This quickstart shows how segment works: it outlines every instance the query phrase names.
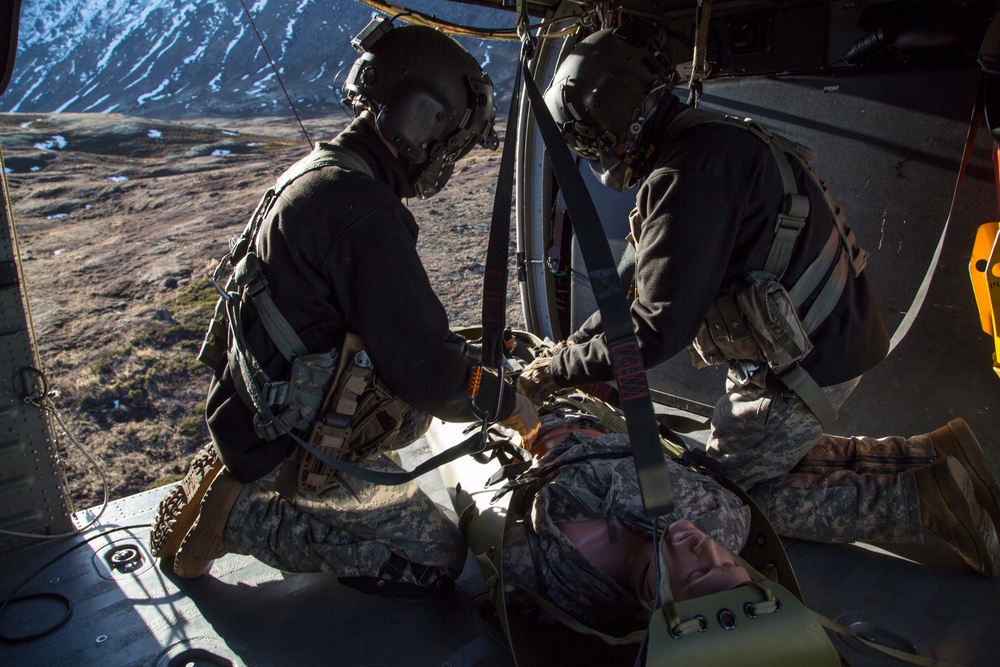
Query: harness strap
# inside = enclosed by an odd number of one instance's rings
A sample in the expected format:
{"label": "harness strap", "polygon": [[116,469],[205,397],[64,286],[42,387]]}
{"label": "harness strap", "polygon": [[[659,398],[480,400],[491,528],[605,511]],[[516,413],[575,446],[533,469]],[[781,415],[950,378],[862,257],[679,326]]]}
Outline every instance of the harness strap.
{"label": "harness strap", "polygon": [[824,427],[833,422],[837,416],[837,412],[820,386],[797,362],[788,370],[776,374],[787,387],[798,395],[814,414]]}
{"label": "harness strap", "polygon": [[677,134],[696,125],[711,122],[725,123],[751,132],[766,144],[774,157],[774,162],[779,171],[785,193],[782,207],[777,216],[775,226],[775,235],[763,270],[779,279],[783,276],[791,257],[796,240],[808,217],[810,207],[808,198],[800,194],[792,171],[785,150],[794,150],[795,145],[787,141],[780,144],[774,137],[760,126],[750,121],[741,121],[728,116],[723,116],[695,108],[689,108],[678,114],[666,129],[664,143],[668,142]]}
{"label": "harness strap", "polygon": [[826,275],[834,260],[839,258],[837,251],[839,247],[839,235],[837,231],[833,230],[824,246],[818,255],[805,271],[797,282],[788,291],[797,309],[818,286],[822,277]]}
{"label": "harness strap", "polygon": [[627,301],[622,298],[622,287],[599,215],[578,168],[535,83],[527,63],[522,61],[521,66],[524,85],[537,126],[548,152],[553,170],[570,208],[574,227],[602,319],[622,406],[628,425],[629,438],[636,465],[643,505],[647,517],[654,518],[672,511],[674,503],[668,472],[663,462],[660,441],[660,426],[655,417],[644,368]]}
{"label": "harness strap", "polygon": [[[681,112],[667,127],[666,140],[697,124],[712,122],[723,123],[749,131],[767,144],[775,159],[785,192],[783,204],[775,222],[775,235],[763,270],[779,279],[784,275],[792,255],[796,240],[809,214],[809,199],[799,193],[789,160],[792,155],[822,193],[834,220],[834,229],[821,251],[788,291],[796,308],[800,307],[826,276],[825,283],[801,321],[806,331],[810,334],[824,322],[839,301],[846,286],[849,266],[856,278],[866,266],[868,253],[860,247],[841,210],[835,203],[829,190],[811,167],[810,162],[816,155],[808,148],[772,133],[749,119],[742,120],[693,108]],[[837,411],[819,386],[799,364],[795,363],[787,370],[776,371],[775,375],[800,397],[825,427],[837,417]]]}
{"label": "harness strap", "polygon": [[259,258],[254,252],[250,252],[234,266],[233,277],[237,285],[242,288],[244,298],[249,298],[253,303],[268,334],[286,360],[290,362],[296,357],[309,352],[295,331],[281,314],[269,293],[267,281],[264,276]]}
{"label": "harness strap", "polygon": [[[311,171],[333,166],[362,172],[372,177],[372,171],[365,161],[356,153],[330,143],[320,142],[311,153],[294,164],[277,179],[275,186],[265,192],[240,237],[231,242],[231,250],[220,262],[213,276],[213,282],[222,295],[220,303],[229,332],[228,365],[238,393],[243,401],[254,413],[254,428],[259,437],[272,441],[284,431],[276,425],[278,418],[271,408],[285,403],[287,385],[286,381],[272,382],[245,340],[242,319],[242,304],[252,302],[268,335],[286,360],[291,361],[308,352],[298,335],[278,309],[269,292],[259,258],[254,249],[262,223],[282,192],[298,178]],[[221,284],[228,271],[229,277],[225,287]]]}
{"label": "harness strap", "polygon": [[774,142],[768,141],[767,144],[774,157],[780,173],[785,191],[785,195],[781,211],[778,215],[775,226],[775,237],[763,269],[780,279],[784,274],[791,257],[796,240],[808,217],[810,207],[808,198],[798,193],[793,173],[786,157]]}
{"label": "harness strap", "polygon": [[[847,282],[848,274],[848,261],[838,261],[832,273],[802,321],[807,332],[813,332],[829,315],[840,299]],[[844,259],[843,252],[840,259]]]}

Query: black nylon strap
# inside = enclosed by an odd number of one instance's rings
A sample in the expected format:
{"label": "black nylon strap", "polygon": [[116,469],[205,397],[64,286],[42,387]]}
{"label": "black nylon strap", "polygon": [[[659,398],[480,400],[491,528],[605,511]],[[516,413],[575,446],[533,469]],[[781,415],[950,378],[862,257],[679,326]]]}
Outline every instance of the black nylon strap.
{"label": "black nylon strap", "polygon": [[[512,91],[500,167],[495,194],[483,285],[482,318],[482,360],[487,367],[498,368],[503,359],[503,334],[505,326],[506,297],[509,253],[511,199],[513,190],[518,111],[521,85],[519,67],[515,73],[515,79]],[[498,405],[502,395],[498,391]]]}
{"label": "black nylon strap", "polygon": [[673,511],[673,495],[659,439],[659,425],[655,417],[644,368],[627,301],[623,298],[622,285],[598,214],[575,161],[550,114],[526,64],[522,61],[521,66],[526,93],[555,174],[568,206],[595,297],[601,313],[622,407],[625,414],[645,512],[650,519]]}
{"label": "black nylon strap", "polygon": [[468,454],[472,454],[482,451],[481,447],[482,439],[479,432],[475,432],[460,443],[445,450],[420,463],[410,471],[394,472],[380,471],[362,467],[325,455],[298,435],[286,429],[282,423],[276,420],[276,424],[297,444],[320,461],[342,472],[373,483],[385,485],[399,485],[413,480],[434,469]]}

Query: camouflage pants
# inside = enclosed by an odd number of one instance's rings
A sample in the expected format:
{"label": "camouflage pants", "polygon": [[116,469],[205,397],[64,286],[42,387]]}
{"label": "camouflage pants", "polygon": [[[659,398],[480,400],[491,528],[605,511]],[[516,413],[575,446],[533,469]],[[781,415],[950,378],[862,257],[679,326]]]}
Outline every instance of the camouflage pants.
{"label": "camouflage pants", "polygon": [[[278,569],[289,572],[328,572],[337,576],[358,577],[376,577],[393,555],[409,563],[427,566],[431,569],[418,579],[407,566],[400,582],[431,585],[440,577],[455,579],[461,573],[467,553],[467,546],[458,528],[414,482],[393,486],[379,485],[341,474],[337,475],[338,484],[333,484],[318,494],[287,499],[274,490],[277,477],[276,470],[255,483],[247,484],[237,499],[224,534],[225,543],[229,552],[251,555]],[[378,470],[400,470],[390,459],[382,457],[369,467]]]}
{"label": "camouflage pants", "polygon": [[[782,536],[825,542],[847,543],[859,540],[898,543],[921,543],[923,538],[919,499],[914,477],[900,474],[934,461],[936,457],[929,437],[842,437],[823,434],[821,423],[794,392],[760,388],[752,384],[743,387],[727,382],[728,391],[715,406],[707,452],[722,463],[728,475],[749,492]],[[858,383],[859,378],[823,389],[838,410]]]}

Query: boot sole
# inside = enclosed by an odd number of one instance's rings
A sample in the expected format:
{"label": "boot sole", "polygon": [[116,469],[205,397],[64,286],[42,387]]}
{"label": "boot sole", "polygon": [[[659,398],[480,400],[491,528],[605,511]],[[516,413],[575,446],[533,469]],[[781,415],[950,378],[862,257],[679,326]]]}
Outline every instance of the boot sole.
{"label": "boot sole", "polygon": [[934,432],[931,439],[941,455],[958,458],[972,479],[976,500],[988,513],[996,529],[1000,532],[1000,488],[991,473],[981,446],[965,419],[958,418],[949,422],[947,426]]}
{"label": "boot sole", "polygon": [[[935,500],[942,505],[949,508],[966,535],[955,535],[948,531],[942,531],[943,526],[932,526],[932,530],[948,541],[971,567],[985,576],[992,578],[1000,574],[1000,543],[990,517],[974,501],[970,503],[969,499],[974,497],[974,484],[958,458],[948,457],[946,465],[935,469],[935,493],[939,496]],[[958,544],[968,545],[971,541],[976,553],[969,554],[958,548]]]}
{"label": "boot sole", "polygon": [[169,558],[175,556],[188,532],[197,520],[203,498],[211,482],[223,468],[223,464],[211,445],[207,445],[193,460],[189,471],[183,480],[175,486],[163,499],[158,507],[150,537],[150,550],[152,557]]}
{"label": "boot sole", "polygon": [[224,532],[233,506],[244,485],[238,482],[235,477],[223,470],[217,476],[204,496],[198,516],[182,542],[173,563],[173,572],[182,578],[193,579],[201,576],[209,570],[212,560],[226,554]]}

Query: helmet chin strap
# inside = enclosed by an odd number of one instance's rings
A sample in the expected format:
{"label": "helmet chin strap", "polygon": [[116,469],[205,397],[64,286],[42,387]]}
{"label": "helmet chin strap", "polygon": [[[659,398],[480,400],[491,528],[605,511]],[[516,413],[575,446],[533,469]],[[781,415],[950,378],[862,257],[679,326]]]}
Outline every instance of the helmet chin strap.
{"label": "helmet chin strap", "polygon": [[400,158],[400,152],[378,129],[375,119],[374,112],[367,108],[366,108],[358,114],[358,118],[367,123],[373,128],[384,145],[385,145],[395,158]]}

